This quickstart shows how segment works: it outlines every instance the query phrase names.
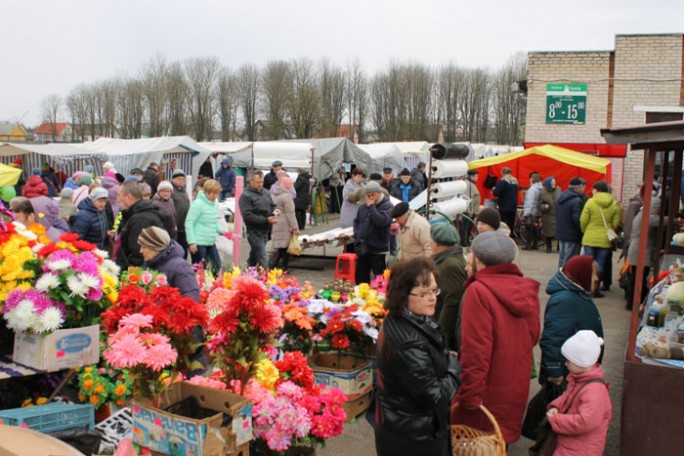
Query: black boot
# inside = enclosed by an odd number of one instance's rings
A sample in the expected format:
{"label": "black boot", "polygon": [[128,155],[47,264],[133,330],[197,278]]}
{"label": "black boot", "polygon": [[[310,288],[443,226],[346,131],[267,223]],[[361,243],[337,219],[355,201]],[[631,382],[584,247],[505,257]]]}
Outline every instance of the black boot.
{"label": "black boot", "polygon": [[600,271],[598,274],[598,280],[593,286],[593,291],[592,296],[598,298],[603,298],[604,294],[600,291],[601,284],[602,274]]}
{"label": "black boot", "polygon": [[548,237],[545,238],[546,246],[546,253],[552,253],[552,238]]}

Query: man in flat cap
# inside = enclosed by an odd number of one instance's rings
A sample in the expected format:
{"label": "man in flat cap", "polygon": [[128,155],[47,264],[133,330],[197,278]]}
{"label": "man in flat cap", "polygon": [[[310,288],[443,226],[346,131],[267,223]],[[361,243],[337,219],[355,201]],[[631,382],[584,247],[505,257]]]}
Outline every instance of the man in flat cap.
{"label": "man in flat cap", "polygon": [[283,169],[283,163],[279,160],[277,160],[272,163],[270,172],[264,176],[263,188],[270,191],[271,186],[278,181],[277,172]]}
{"label": "man in flat cap", "polygon": [[389,250],[390,227],[392,219],[391,212],[393,207],[389,199],[383,195],[381,187],[378,183],[372,181],[365,186],[365,195],[364,202],[360,205],[354,223],[355,252],[358,256],[356,268],[356,283],[370,283],[372,270],[375,276],[382,274],[386,267],[385,257]]}
{"label": "man in flat cap", "polygon": [[474,410],[483,404],[497,419],[507,445],[519,439],[528,396],[533,358],[532,351],[540,337],[540,323],[539,282],[524,276],[518,267],[513,263],[517,249],[512,239],[501,232],[483,232],[475,237],[468,257],[470,276],[466,282],[458,329],[459,359],[462,365],[462,384],[455,399],[459,404],[459,408],[452,418],[452,424],[465,424],[482,429],[481,414]]}
{"label": "man in flat cap", "polygon": [[383,170],[382,180],[381,180],[380,184],[383,188],[389,192],[393,186],[396,181],[391,167],[384,167]]}

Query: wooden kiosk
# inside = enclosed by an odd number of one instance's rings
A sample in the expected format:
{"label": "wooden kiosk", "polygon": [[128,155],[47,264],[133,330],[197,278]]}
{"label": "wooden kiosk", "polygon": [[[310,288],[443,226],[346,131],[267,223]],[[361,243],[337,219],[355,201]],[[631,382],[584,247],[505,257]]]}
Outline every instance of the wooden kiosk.
{"label": "wooden kiosk", "polygon": [[[621,442],[622,454],[628,456],[684,454],[684,369],[643,362],[635,356],[636,337],[639,327],[639,298],[642,285],[640,280],[636,280],[628,346],[625,359],[621,422]],[[642,212],[649,214],[654,177],[658,168],[658,180],[663,187],[657,245],[665,245],[663,251],[655,250],[654,273],[657,278],[661,259],[665,255],[684,255],[684,248],[669,245],[673,233],[672,223],[664,223],[664,216],[671,215],[670,221],[678,211],[684,149],[684,120],[649,124],[633,127],[601,129],[601,133],[608,144],[630,144],[632,150],[644,150],[644,180],[645,190]],[[636,277],[641,277],[644,267],[644,257],[640,255],[637,265]],[[648,236],[640,236],[639,251],[646,251]],[[642,219],[641,233],[648,233],[648,216]]]}

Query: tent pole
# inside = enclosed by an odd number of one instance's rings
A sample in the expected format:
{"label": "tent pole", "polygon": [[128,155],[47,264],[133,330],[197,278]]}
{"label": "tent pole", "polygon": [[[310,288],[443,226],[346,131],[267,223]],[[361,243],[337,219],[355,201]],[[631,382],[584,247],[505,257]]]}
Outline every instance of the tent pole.
{"label": "tent pole", "polygon": [[[311,176],[309,180],[309,195],[312,196],[314,183],[314,154],[315,148],[310,148],[311,156]],[[313,211],[315,206],[315,202],[311,196],[309,206],[309,223],[313,225]]]}
{"label": "tent pole", "polygon": [[429,221],[431,212],[430,213],[431,193],[432,178],[433,170],[433,158],[432,153],[430,150],[428,153],[429,157],[428,172],[427,195],[425,215],[427,220]]}

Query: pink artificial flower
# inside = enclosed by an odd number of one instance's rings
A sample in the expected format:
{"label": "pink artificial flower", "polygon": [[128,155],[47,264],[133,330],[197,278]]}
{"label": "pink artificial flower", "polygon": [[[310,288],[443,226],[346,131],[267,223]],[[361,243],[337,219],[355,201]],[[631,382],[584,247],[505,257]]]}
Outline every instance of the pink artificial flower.
{"label": "pink artificial flower", "polygon": [[168,285],[168,281],[166,276],[163,274],[159,274],[156,279],[156,284],[159,286],[164,286]]}
{"label": "pink artificial flower", "polygon": [[149,367],[156,371],[160,371],[167,366],[175,362],[178,356],[176,350],[168,343],[161,343],[163,344],[153,345],[147,349],[144,354],[144,363]]}
{"label": "pink artificial flower", "polygon": [[141,275],[141,280],[144,285],[148,285],[152,282],[153,278],[153,275],[148,271],[144,271]]}
{"label": "pink artificial flower", "polygon": [[105,350],[104,355],[105,359],[114,367],[119,368],[125,368],[132,367],[144,361],[146,352],[145,348],[134,334],[126,334],[111,345],[109,349]]}
{"label": "pink artificial flower", "polygon": [[221,390],[227,390],[227,386],[225,383],[215,379],[204,377],[200,375],[196,375],[186,382],[193,384],[204,386]]}
{"label": "pink artificial flower", "polygon": [[139,313],[134,314],[130,314],[122,317],[119,323],[119,327],[128,326],[139,328],[148,328],[152,327],[153,320],[153,316]]}

